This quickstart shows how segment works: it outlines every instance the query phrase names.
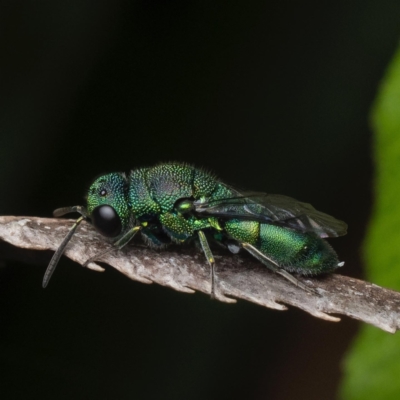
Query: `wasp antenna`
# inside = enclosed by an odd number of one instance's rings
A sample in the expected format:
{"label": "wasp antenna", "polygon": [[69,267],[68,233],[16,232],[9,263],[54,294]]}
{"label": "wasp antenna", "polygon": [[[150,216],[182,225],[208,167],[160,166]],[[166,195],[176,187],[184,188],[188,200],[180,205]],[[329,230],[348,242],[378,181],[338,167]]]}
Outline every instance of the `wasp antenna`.
{"label": "wasp antenna", "polygon": [[87,217],[87,213],[85,208],[81,206],[68,206],[70,207],[65,207],[59,208],[53,211],[53,216],[55,217],[59,217],[69,213],[77,212],[84,216],[85,217]]}
{"label": "wasp antenna", "polygon": [[77,228],[84,218],[82,215],[73,225],[53,256],[46,270],[43,278],[42,287],[45,288],[48,284],[51,277],[54,272],[59,261],[64,252],[65,248],[75,232]]}
{"label": "wasp antenna", "polygon": [[53,211],[53,216],[56,217],[60,217],[66,214],[70,213],[75,212],[74,207],[70,206],[71,207],[67,207],[59,208]]}

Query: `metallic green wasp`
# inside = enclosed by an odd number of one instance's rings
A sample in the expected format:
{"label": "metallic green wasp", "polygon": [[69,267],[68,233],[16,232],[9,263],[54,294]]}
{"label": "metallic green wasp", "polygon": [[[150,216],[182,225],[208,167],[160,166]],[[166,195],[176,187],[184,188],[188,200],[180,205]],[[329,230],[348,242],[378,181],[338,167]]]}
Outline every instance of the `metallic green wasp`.
{"label": "metallic green wasp", "polygon": [[[86,207],[76,206],[55,210],[54,215],[59,216],[76,211],[82,215],[75,223],[52,258],[43,279],[43,287],[46,287],[64,250],[79,224],[84,219],[89,221],[99,233],[113,240],[115,248],[121,249],[139,232],[149,247],[162,247],[172,242],[183,243],[194,239],[198,241],[211,268],[211,296],[215,296],[215,262],[208,240],[214,240],[227,247],[231,252],[236,253],[243,248],[269,268],[305,290],[313,291],[289,273],[293,272],[303,275],[314,275],[331,271],[344,265],[324,238],[345,235],[348,227],[345,223],[314,209],[311,205],[280,195],[240,192],[215,178],[212,174],[185,164],[165,163],[152,167],[132,170],[129,174],[113,173],[99,177],[93,182],[88,191]],[[100,257],[102,253],[87,260],[86,265]]]}

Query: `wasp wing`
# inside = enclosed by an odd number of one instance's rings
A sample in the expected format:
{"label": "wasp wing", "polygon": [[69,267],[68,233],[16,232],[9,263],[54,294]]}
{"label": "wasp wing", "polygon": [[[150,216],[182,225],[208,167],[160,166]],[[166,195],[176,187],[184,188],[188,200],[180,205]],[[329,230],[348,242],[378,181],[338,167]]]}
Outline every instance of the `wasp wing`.
{"label": "wasp wing", "polygon": [[224,218],[234,218],[252,220],[281,226],[290,228],[304,232],[314,232],[321,238],[341,236],[347,234],[347,224],[327,214],[321,212],[317,210],[310,204],[301,202],[287,196],[261,193],[241,193],[233,190],[233,197],[221,199],[211,199],[201,200],[194,202],[195,211],[202,215]]}

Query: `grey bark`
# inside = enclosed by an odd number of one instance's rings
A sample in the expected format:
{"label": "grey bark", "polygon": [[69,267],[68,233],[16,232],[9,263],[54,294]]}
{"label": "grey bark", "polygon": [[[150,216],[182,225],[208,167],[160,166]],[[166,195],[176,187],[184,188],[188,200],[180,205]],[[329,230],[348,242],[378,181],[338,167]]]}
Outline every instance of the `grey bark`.
{"label": "grey bark", "polygon": [[[368,323],[388,332],[394,333],[400,328],[400,293],[363,281],[336,274],[312,278],[297,277],[317,291],[319,295],[311,294],[297,287],[278,275],[271,272],[261,264],[250,257],[235,255],[223,250],[216,252],[217,300],[233,304],[238,299],[244,299],[272,309],[286,310],[288,304],[297,307],[317,317],[330,321],[337,321],[341,319],[330,314],[342,314]],[[164,250],[157,251],[135,241],[121,250],[114,250],[97,260],[110,265],[133,280],[148,284],[154,282],[185,293],[193,293],[198,290],[209,295],[211,286],[210,269],[202,253],[192,246],[174,246]],[[5,216],[0,218],[0,240],[22,249],[37,250],[56,250],[72,225],[72,220]],[[96,254],[112,246],[87,223],[83,222],[67,247],[65,255],[80,264]],[[0,254],[0,259],[13,258],[24,259],[25,252],[32,257],[32,252],[26,252],[14,248],[6,254]],[[89,268],[99,271],[104,270],[100,265],[92,263]]]}

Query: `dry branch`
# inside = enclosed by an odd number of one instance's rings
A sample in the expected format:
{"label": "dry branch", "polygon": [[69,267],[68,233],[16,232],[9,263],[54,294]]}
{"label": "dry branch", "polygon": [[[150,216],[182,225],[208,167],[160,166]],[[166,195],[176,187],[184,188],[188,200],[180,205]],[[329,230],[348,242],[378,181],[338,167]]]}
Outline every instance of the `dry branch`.
{"label": "dry branch", "polygon": [[[370,283],[336,274],[315,278],[299,278],[316,289],[320,296],[310,294],[296,287],[281,277],[271,272],[252,258],[232,255],[227,252],[216,253],[217,299],[224,302],[235,302],[234,298],[244,299],[273,309],[282,310],[287,309],[282,303],[295,306],[317,317],[331,321],[339,321],[339,319],[328,314],[342,314],[369,323],[393,334],[400,326],[400,293],[380,287]],[[182,292],[191,293],[195,290],[210,294],[210,270],[202,254],[192,247],[176,246],[166,250],[156,251],[135,242],[121,250],[112,252],[97,260],[110,265],[130,278],[145,283],[155,282]],[[5,216],[0,218],[0,239],[16,247],[33,250],[56,250],[72,224],[71,220]],[[77,262],[83,264],[90,257],[102,251],[111,245],[87,223],[83,222],[68,246],[65,255]],[[92,269],[103,270],[99,265],[91,264]]]}

